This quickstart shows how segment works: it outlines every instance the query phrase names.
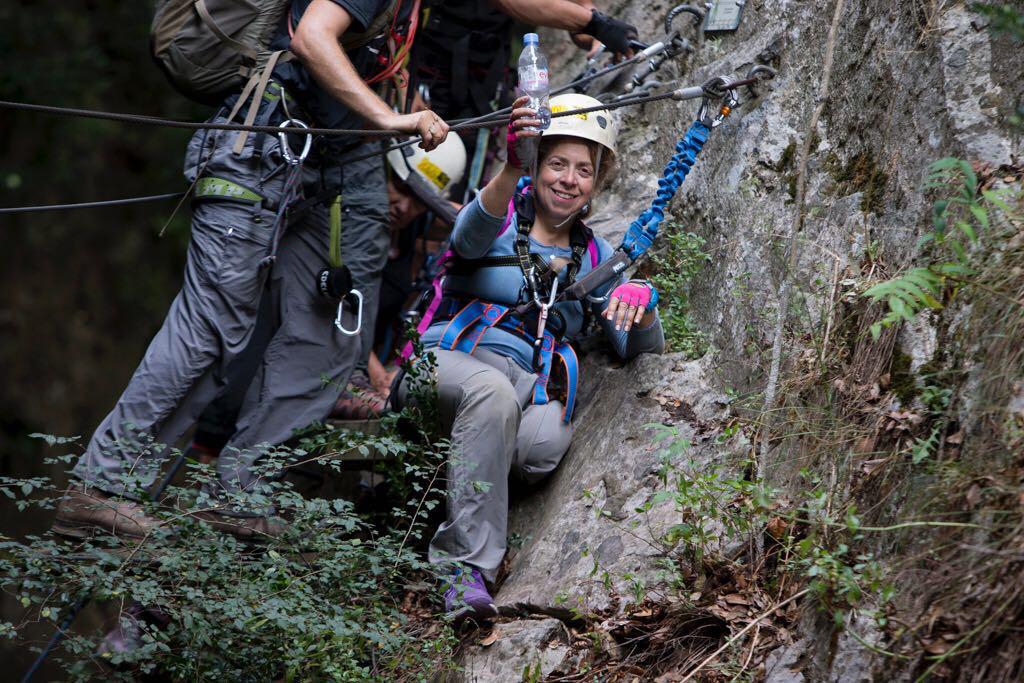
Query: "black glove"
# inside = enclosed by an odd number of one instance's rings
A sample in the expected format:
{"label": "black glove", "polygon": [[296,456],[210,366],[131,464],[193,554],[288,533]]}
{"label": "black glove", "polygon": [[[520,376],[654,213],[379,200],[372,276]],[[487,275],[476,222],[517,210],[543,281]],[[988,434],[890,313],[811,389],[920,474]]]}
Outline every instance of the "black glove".
{"label": "black glove", "polygon": [[591,20],[580,32],[594,37],[615,53],[624,54],[631,49],[630,41],[638,38],[637,28],[622,21],[608,16],[597,10],[592,10]]}

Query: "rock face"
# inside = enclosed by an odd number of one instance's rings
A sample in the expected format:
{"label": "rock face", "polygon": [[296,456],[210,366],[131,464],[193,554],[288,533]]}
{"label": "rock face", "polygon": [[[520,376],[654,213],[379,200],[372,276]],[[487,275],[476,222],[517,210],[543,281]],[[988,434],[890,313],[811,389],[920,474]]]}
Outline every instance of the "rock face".
{"label": "rock face", "polygon": [[[778,78],[755,95],[742,93],[743,103],[712,136],[673,205],[669,218],[703,237],[712,260],[689,290],[693,313],[701,329],[710,336],[714,350],[698,362],[675,356],[641,357],[618,369],[595,353],[584,359],[584,386],[573,446],[552,479],[513,503],[511,569],[496,598],[502,607],[569,615],[573,607],[617,609],[634,599],[637,592],[658,595],[657,550],[650,544],[674,521],[671,507],[656,507],[644,515],[635,511],[655,490],[659,450],[646,423],[668,423],[692,444],[687,456],[698,466],[729,465],[739,444],[715,438],[728,412],[727,388],[762,391],[783,278],[791,276],[795,294],[789,316],[824,328],[844,279],[869,253],[893,263],[907,262],[929,220],[929,207],[920,189],[930,163],[950,155],[996,166],[1022,162],[1021,138],[1003,124],[1024,93],[1024,51],[987,31],[984,22],[960,3],[897,3],[875,0],[845,3],[836,49],[831,92],[817,130],[804,130],[817,92],[833,1],[756,0],[747,3],[740,31],[703,43],[693,55],[662,67],[658,79],[672,86],[698,84],[717,74],[742,74],[757,62],[777,67]],[[664,101],[622,110],[617,183],[598,200],[592,226],[616,245],[629,221],[648,205],[664,163],[696,112],[697,102]],[[873,658],[858,642],[843,637],[832,654],[808,625],[806,638],[772,656],[766,674],[771,681],[870,681]],[[793,224],[797,149],[811,133],[804,229],[795,239],[797,271],[787,273],[785,237]],[[662,16],[672,3],[615,1],[604,9],[635,24],[649,42],[662,36]],[[581,71],[582,56],[564,44],[564,34],[548,32],[541,41],[551,48],[553,82],[562,83]],[[504,670],[496,651],[469,653],[466,667],[520,676],[522,656],[512,654]],[[935,331],[923,322],[908,345],[918,368],[934,350]],[[521,636],[542,645],[550,635],[522,627]],[[784,346],[784,365],[806,350],[797,343]],[[768,471],[773,483],[786,487],[791,471]]]}
{"label": "rock face", "polygon": [[588,399],[580,408],[571,454],[544,487],[522,499],[513,507],[510,528],[524,543],[512,556],[511,571],[498,596],[499,605],[514,607],[557,605],[598,609],[610,607],[613,595],[600,582],[606,571],[620,596],[632,595],[627,577],[633,577],[653,586],[657,546],[652,544],[672,522],[671,506],[657,506],[645,515],[635,511],[657,488],[658,450],[647,423],[671,424],[679,430],[679,437],[696,444],[691,454],[698,463],[718,450],[702,447],[712,427],[725,415],[726,397],[711,387],[704,362],[685,362],[680,356],[645,356],[620,369],[597,363],[588,364],[585,391]]}
{"label": "rock face", "polygon": [[564,624],[556,619],[520,620],[495,626],[497,633],[493,632],[479,643],[469,645],[463,655],[462,671],[451,677],[452,683],[501,683],[535,676],[535,680],[541,680],[553,671],[563,662],[569,650],[568,632]]}

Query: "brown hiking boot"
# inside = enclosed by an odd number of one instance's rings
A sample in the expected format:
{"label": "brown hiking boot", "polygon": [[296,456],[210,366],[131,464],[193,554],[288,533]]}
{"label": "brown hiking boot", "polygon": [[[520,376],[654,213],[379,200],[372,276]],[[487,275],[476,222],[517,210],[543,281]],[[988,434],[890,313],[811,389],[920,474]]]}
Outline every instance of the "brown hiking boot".
{"label": "brown hiking boot", "polygon": [[288,529],[288,525],[278,518],[274,518],[266,516],[250,517],[240,517],[227,515],[210,510],[192,513],[194,517],[205,522],[218,531],[230,534],[242,541],[260,543],[274,539],[285,533]]}
{"label": "brown hiking boot", "polygon": [[72,481],[57,508],[56,516],[52,529],[57,534],[74,538],[90,538],[98,532],[106,532],[121,538],[132,540],[139,540],[161,525],[160,521],[147,515],[140,503],[116,497],[78,481]]}

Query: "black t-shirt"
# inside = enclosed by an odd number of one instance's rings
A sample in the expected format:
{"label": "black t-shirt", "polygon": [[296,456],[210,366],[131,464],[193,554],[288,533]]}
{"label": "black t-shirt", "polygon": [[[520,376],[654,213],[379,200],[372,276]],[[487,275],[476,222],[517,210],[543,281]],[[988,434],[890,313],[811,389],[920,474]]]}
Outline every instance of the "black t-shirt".
{"label": "black t-shirt", "polygon": [[[306,122],[317,127],[342,128],[362,128],[364,123],[361,117],[329,95],[315,80],[304,66],[297,59],[275,67],[274,76],[292,96],[296,98],[312,121]],[[349,30],[360,32],[365,30],[378,15],[386,11],[392,0],[331,0],[351,14],[353,22]],[[346,53],[357,71],[364,79],[378,70],[377,56],[385,43],[384,38],[373,41],[364,47]],[[291,7],[291,26],[295,28],[312,0],[293,0]],[[286,19],[272,45],[273,50],[287,49],[291,43]],[[342,148],[355,141],[355,138],[334,138]]]}

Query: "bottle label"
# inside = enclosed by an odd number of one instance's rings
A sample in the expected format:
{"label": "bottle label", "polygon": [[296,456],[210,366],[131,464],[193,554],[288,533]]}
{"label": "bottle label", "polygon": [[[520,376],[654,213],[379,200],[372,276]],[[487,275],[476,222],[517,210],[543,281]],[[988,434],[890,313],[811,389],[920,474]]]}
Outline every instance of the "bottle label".
{"label": "bottle label", "polygon": [[548,69],[540,69],[534,66],[526,66],[520,72],[520,88],[524,90],[534,90],[546,89],[548,86]]}

